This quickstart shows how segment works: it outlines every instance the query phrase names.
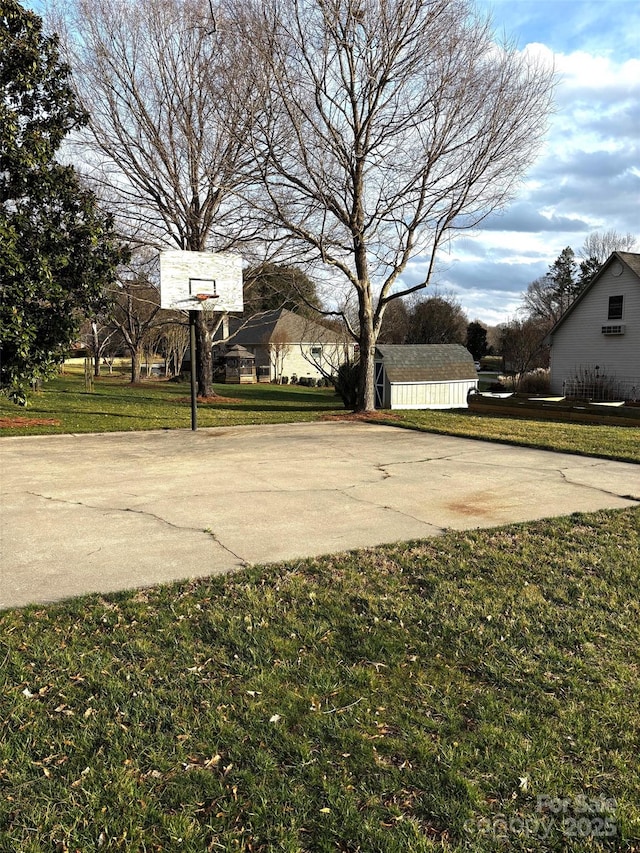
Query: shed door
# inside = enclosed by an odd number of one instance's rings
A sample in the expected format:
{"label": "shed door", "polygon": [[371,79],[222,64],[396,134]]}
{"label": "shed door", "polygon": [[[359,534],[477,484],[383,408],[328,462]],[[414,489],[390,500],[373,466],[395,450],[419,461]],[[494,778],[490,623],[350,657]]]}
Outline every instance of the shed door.
{"label": "shed door", "polygon": [[375,362],[375,404],[376,408],[384,408],[384,367],[383,362]]}

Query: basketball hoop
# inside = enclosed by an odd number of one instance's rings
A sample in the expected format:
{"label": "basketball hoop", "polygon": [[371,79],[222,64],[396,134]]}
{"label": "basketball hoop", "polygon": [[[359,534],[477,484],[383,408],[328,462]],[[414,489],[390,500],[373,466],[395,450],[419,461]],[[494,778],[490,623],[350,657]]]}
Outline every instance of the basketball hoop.
{"label": "basketball hoop", "polygon": [[192,298],[196,300],[201,303],[204,303],[210,299],[217,299],[219,294],[207,293],[195,293]]}
{"label": "basketball hoop", "polygon": [[161,294],[161,308],[171,310],[191,310],[199,312],[205,310],[213,313],[242,312],[243,308],[242,289],[242,260],[239,255],[228,253],[193,252],[181,250],[161,252],[160,257]]}
{"label": "basketball hoop", "polygon": [[206,323],[210,324],[212,318],[215,311],[219,294],[214,290],[212,291],[200,291],[193,293],[191,297],[192,303],[197,306],[196,310],[203,314]]}
{"label": "basketball hoop", "polygon": [[196,363],[201,356],[198,352],[196,327],[199,319],[209,331],[213,331],[213,316],[218,313],[220,323],[224,313],[243,311],[242,258],[234,253],[215,253],[174,250],[160,253],[160,304],[162,309],[187,312],[189,316],[189,328],[191,363],[191,429],[197,430],[197,400]]}

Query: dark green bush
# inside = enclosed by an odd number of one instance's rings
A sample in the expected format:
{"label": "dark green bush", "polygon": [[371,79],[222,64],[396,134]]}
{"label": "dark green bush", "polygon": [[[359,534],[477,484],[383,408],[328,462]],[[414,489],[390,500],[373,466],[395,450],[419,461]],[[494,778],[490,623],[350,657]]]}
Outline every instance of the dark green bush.
{"label": "dark green bush", "polygon": [[357,360],[356,362],[345,362],[340,366],[334,383],[336,392],[340,397],[345,407],[349,409],[355,409],[357,402],[358,385],[360,378],[360,364]]}

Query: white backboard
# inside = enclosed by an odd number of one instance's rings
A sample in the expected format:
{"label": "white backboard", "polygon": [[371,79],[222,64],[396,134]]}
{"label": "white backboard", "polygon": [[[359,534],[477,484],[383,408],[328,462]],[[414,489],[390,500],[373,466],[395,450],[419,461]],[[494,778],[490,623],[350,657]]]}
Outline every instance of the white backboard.
{"label": "white backboard", "polygon": [[199,294],[210,294],[215,297],[206,301],[204,310],[220,312],[243,312],[242,261],[239,255],[224,252],[216,253],[174,250],[160,253],[160,281],[161,309],[203,311],[203,304],[195,297]]}

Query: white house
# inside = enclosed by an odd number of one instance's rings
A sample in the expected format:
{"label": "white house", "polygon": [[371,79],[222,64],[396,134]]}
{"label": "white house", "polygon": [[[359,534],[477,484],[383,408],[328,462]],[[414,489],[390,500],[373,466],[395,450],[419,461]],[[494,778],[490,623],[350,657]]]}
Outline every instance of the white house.
{"label": "white house", "polygon": [[478,377],[472,355],[465,347],[455,344],[437,345],[377,345],[376,350],[376,406],[380,408],[401,409],[434,409],[467,408],[467,393],[478,386]]}
{"label": "white house", "polygon": [[222,355],[231,347],[239,344],[255,356],[255,366],[258,382],[280,381],[284,376],[290,381],[292,377],[317,379],[336,374],[340,364],[354,357],[355,343],[342,332],[283,308],[275,310],[260,312],[247,319],[229,317],[229,336],[222,344],[221,339],[222,330],[214,336],[213,347],[214,358]]}
{"label": "white house", "polygon": [[551,393],[595,399],[640,399],[640,253],[614,252],[549,333],[551,348]]}

